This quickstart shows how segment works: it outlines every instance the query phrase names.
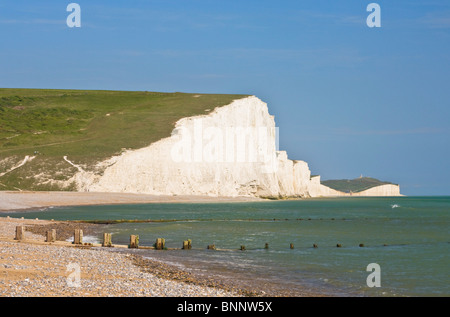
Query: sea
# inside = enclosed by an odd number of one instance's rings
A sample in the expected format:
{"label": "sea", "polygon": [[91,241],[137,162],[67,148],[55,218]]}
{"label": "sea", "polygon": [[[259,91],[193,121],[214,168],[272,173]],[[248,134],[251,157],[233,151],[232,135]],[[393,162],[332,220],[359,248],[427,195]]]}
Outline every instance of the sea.
{"label": "sea", "polygon": [[[109,224],[103,228],[112,234],[112,243],[129,245],[130,235],[139,235],[139,245],[152,246],[158,238],[164,238],[167,250],[159,251],[142,249],[130,250],[150,259],[166,262],[185,270],[238,281],[243,284],[254,285],[301,293],[305,291],[326,296],[399,297],[422,296],[445,297],[450,295],[450,233],[450,196],[435,197],[387,197],[365,198],[361,197],[247,202],[193,203],[164,203],[67,207],[50,208],[5,214],[14,217],[65,220],[151,220],[151,222]],[[183,241],[191,239],[192,250],[181,250]],[[85,238],[101,243],[102,237],[100,232],[98,236]],[[207,245],[215,245],[216,250],[208,250]]]}

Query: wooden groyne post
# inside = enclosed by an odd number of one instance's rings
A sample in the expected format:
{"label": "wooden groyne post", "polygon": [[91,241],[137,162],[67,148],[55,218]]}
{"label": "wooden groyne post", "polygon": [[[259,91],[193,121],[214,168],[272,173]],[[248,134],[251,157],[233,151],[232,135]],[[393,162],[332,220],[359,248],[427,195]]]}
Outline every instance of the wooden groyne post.
{"label": "wooden groyne post", "polygon": [[24,239],[24,226],[16,226],[15,239],[16,240],[20,241]]}
{"label": "wooden groyne post", "polygon": [[74,234],[74,244],[83,244],[83,233],[82,229],[75,229]]}
{"label": "wooden groyne post", "polygon": [[190,239],[183,241],[183,245],[182,249],[187,250],[191,249],[192,248],[192,244]]}
{"label": "wooden groyne post", "polygon": [[165,249],[165,239],[161,238],[157,238],[155,245],[155,249],[157,250],[161,250]]}
{"label": "wooden groyne post", "polygon": [[207,249],[212,250],[216,250],[216,247],[213,243],[212,245],[208,245],[207,248]]}
{"label": "wooden groyne post", "polygon": [[46,232],[46,242],[55,242],[56,240],[56,229],[53,229]]}
{"label": "wooden groyne post", "polygon": [[129,248],[138,248],[139,246],[139,236],[137,235],[130,235],[130,243]]}
{"label": "wooden groyne post", "polygon": [[105,247],[112,247],[112,234],[110,233],[104,233],[103,236],[103,241],[102,246]]}

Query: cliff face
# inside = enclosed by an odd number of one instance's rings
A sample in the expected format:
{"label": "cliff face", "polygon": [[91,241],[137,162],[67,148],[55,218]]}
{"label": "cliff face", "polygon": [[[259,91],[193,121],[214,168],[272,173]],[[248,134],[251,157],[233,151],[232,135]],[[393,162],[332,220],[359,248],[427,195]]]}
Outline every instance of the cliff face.
{"label": "cliff face", "polygon": [[390,184],[386,184],[386,185],[377,186],[358,193],[353,193],[352,196],[402,196],[400,193],[400,189],[399,185]]}
{"label": "cliff face", "polygon": [[123,192],[174,195],[248,196],[308,196],[307,189],[310,173],[306,162],[288,160],[286,152],[276,150],[276,130],[274,118],[268,112],[267,104],[255,97],[249,97],[237,100],[226,106],[217,108],[207,115],[184,118],[177,122],[171,136],[138,150],[128,151],[98,165],[105,167],[101,176],[81,171],[76,175],[76,181],[79,191],[115,192]]}
{"label": "cliff face", "polygon": [[145,193],[163,195],[251,196],[272,197],[304,197],[335,196],[333,191],[328,191],[326,186],[320,185],[320,179],[310,179],[311,174],[307,162],[289,160],[285,151],[277,151],[277,136],[274,118],[268,112],[267,104],[254,96],[236,100],[229,105],[217,108],[207,115],[184,118],[177,122],[171,136],[141,149],[125,152],[99,164],[98,168],[104,171],[99,175],[80,170],[74,178],[79,191]]}

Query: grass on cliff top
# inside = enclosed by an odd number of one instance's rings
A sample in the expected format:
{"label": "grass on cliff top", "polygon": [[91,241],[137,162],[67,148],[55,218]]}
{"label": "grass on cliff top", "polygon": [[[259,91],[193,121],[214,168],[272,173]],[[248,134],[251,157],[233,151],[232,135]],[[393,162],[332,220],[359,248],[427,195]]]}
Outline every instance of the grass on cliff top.
{"label": "grass on cliff top", "polygon": [[353,192],[354,193],[360,192],[377,186],[388,184],[393,184],[389,182],[384,182],[374,178],[366,177],[362,177],[350,180],[346,179],[336,180],[331,180],[321,181],[321,184],[336,190],[347,193]]}
{"label": "grass on cliff top", "polygon": [[117,91],[59,90],[22,89],[0,89],[0,158],[11,154],[30,155],[37,151],[47,156],[61,156],[65,155],[83,160],[101,160],[111,156],[124,148],[141,148],[170,135],[176,121],[182,118],[202,114],[206,114],[205,110],[228,104],[234,100],[245,97],[241,95],[195,94]]}
{"label": "grass on cliff top", "polygon": [[[57,178],[64,180],[66,176],[57,173],[61,166],[68,164],[62,160],[66,154],[73,163],[88,166],[120,153],[122,149],[136,149],[144,147],[163,138],[170,136],[176,122],[181,118],[205,114],[217,107],[231,103],[233,100],[245,97],[244,95],[166,93],[139,91],[54,90],[50,89],[0,89],[0,163],[0,174],[15,165],[26,156],[38,154],[33,161],[20,168],[0,177],[0,190],[17,188],[24,189],[42,190],[57,189],[50,187],[36,187],[35,181],[29,177],[33,174],[53,173],[52,179]],[[65,165],[66,169],[73,168]]]}

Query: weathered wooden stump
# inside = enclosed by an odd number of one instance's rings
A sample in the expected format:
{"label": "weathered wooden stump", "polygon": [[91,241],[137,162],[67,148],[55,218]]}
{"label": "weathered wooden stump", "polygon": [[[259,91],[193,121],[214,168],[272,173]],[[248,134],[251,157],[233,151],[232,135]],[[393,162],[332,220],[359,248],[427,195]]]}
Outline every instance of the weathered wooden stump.
{"label": "weathered wooden stump", "polygon": [[292,242],[290,245],[290,249],[294,249],[294,244]]}
{"label": "weathered wooden stump", "polygon": [[335,246],[339,248],[343,246],[342,245],[338,243],[338,244]]}
{"label": "weathered wooden stump", "polygon": [[74,234],[74,244],[83,244],[83,233],[82,229],[75,229]]}
{"label": "weathered wooden stump", "polygon": [[213,243],[212,245],[208,245],[207,248],[207,249],[212,250],[216,250],[216,247]]}
{"label": "weathered wooden stump", "polygon": [[264,249],[269,249],[269,244],[267,243],[265,243],[265,245]]}
{"label": "weathered wooden stump", "polygon": [[25,238],[24,235],[24,226],[16,226],[15,239],[19,241],[24,239]]}
{"label": "weathered wooden stump", "polygon": [[161,238],[157,238],[155,245],[155,249],[157,250],[161,250],[165,249],[165,239]]}
{"label": "weathered wooden stump", "polygon": [[56,229],[52,229],[46,232],[46,242],[55,242],[56,240]]}
{"label": "weathered wooden stump", "polygon": [[318,248],[318,245],[317,244],[313,244],[313,248]]}
{"label": "weathered wooden stump", "polygon": [[183,241],[183,245],[182,249],[187,250],[191,249],[192,247],[191,241],[190,239],[188,240]]}
{"label": "weathered wooden stump", "polygon": [[130,243],[129,248],[138,248],[139,246],[139,236],[137,235],[130,235]]}
{"label": "weathered wooden stump", "polygon": [[104,233],[103,236],[103,241],[102,246],[105,247],[112,247],[112,237],[111,233]]}
{"label": "weathered wooden stump", "polygon": [[246,250],[245,245],[241,245],[240,248],[241,251],[245,251]]}

